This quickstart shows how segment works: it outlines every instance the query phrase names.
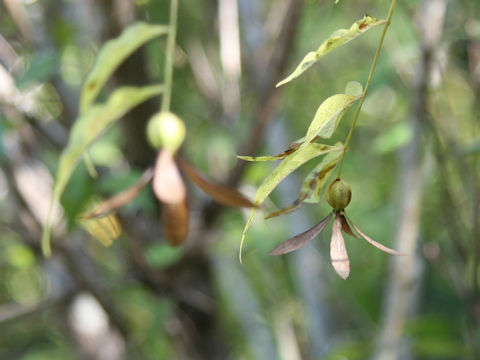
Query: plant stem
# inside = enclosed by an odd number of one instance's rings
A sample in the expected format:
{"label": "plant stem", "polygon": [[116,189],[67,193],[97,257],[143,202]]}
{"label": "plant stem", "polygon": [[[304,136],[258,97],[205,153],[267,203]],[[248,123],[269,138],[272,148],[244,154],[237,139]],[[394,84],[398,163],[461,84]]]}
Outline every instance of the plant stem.
{"label": "plant stem", "polygon": [[178,0],[170,0],[170,7],[169,32],[167,42],[166,53],[165,58],[164,77],[165,91],[162,97],[161,110],[163,112],[168,112],[170,108],[172,89],[173,67],[173,61],[174,55],[177,24],[178,4]]}
{"label": "plant stem", "polygon": [[384,40],[385,36],[390,25],[393,14],[396,4],[397,0],[392,0],[384,27],[378,44],[376,50],[370,69],[365,88],[353,120],[352,125],[350,129],[344,144],[344,148],[339,167],[337,177],[340,178],[344,158],[346,151],[348,151],[350,141],[357,122],[364,102],[369,90],[369,89],[373,76],[377,63]]}

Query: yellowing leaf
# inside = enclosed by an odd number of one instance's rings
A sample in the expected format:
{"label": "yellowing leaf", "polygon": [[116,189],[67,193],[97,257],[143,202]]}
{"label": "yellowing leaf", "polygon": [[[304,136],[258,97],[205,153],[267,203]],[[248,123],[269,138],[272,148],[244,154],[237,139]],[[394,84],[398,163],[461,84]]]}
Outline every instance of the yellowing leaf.
{"label": "yellowing leaf", "polygon": [[[304,202],[313,203],[317,203],[320,199],[322,190],[329,177],[334,170],[343,153],[342,151],[334,151],[327,154],[322,160],[307,176],[303,182],[299,197],[291,204],[283,208],[268,215],[266,219],[290,213],[299,209]],[[336,146],[342,146],[342,143],[337,143]]]}
{"label": "yellowing leaf", "polygon": [[276,86],[278,87],[289,82],[299,76],[321,58],[332,50],[352,40],[368,30],[378,25],[385,23],[385,21],[377,19],[368,15],[357,21],[348,29],[341,29],[334,32],[328,39],[324,41],[316,51],[312,51],[308,53],[293,72],[288,77],[281,81]]}
{"label": "yellowing leaf", "polygon": [[57,203],[60,199],[62,194],[80,159],[91,143],[96,140],[99,135],[113,123],[134,107],[154,96],[161,94],[164,90],[164,86],[147,86],[142,88],[134,87],[125,87],[118,89],[111,95],[106,103],[97,105],[91,107],[77,119],[71,131],[68,144],[62,153],[60,158],[49,211],[43,230],[42,237],[42,249],[45,255],[50,255],[50,229],[53,212],[53,204]]}
{"label": "yellowing leaf", "polygon": [[[343,146],[331,146],[313,143],[308,143],[295,152],[286,157],[261,184],[257,190],[254,198],[254,202],[257,206],[261,205],[268,196],[281,181],[292,172],[306,162],[318,156],[332,152],[339,152],[343,151]],[[241,262],[241,253],[245,236],[252,221],[257,209],[253,207],[242,234],[239,257]]]}
{"label": "yellowing leaf", "polygon": [[169,26],[163,25],[155,25],[139,22],[132,25],[125,29],[120,36],[105,43],[99,53],[95,64],[88,76],[82,89],[80,104],[80,112],[84,113],[92,103],[110,76],[127,57],[131,55],[134,51],[147,42],[156,37],[165,34],[169,32]]}
{"label": "yellowing leaf", "polygon": [[102,218],[83,220],[79,220],[78,223],[89,233],[99,241],[103,245],[108,247],[121,235],[122,231],[121,225],[115,215],[109,215]]}
{"label": "yellowing leaf", "polygon": [[344,94],[336,94],[326,99],[319,107],[307,131],[304,144],[302,146],[310,142],[317,136],[324,138],[330,138],[338,125],[344,114],[361,96],[355,96]]}

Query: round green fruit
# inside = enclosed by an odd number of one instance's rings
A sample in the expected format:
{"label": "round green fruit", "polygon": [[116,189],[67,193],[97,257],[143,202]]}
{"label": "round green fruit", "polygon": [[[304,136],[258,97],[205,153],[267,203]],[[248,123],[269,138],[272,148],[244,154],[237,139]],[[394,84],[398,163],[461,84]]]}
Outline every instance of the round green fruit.
{"label": "round green fruit", "polygon": [[338,211],[342,210],[347,207],[350,202],[352,194],[351,193],[351,189],[350,185],[341,179],[337,178],[328,186],[327,191],[327,200],[334,210]]}
{"label": "round green fruit", "polygon": [[177,151],[184,141],[186,130],[183,121],[176,115],[170,112],[161,112],[154,115],[149,121],[147,127],[147,139],[153,147],[157,149],[164,148],[170,150],[173,154]]}

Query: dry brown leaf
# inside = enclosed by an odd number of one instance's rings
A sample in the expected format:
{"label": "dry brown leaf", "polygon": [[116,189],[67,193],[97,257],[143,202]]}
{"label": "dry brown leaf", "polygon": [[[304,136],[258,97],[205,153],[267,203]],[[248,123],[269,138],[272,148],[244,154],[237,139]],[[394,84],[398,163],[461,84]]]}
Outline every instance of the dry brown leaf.
{"label": "dry brown leaf", "polygon": [[162,207],[162,217],[163,227],[165,232],[166,238],[167,243],[172,246],[179,246],[183,244],[188,234],[189,226],[189,212],[186,199],[181,202],[176,204],[172,204],[164,203]]}
{"label": "dry brown leaf", "polygon": [[189,179],[202,189],[206,193],[219,203],[223,205],[235,207],[256,207],[256,205],[236,190],[227,187],[210,181],[197,169],[180,156],[178,159],[178,163],[181,169]]}
{"label": "dry brown leaf", "polygon": [[330,251],[331,263],[333,267],[339,276],[345,280],[349,275],[350,271],[350,267],[349,260],[342,232],[342,225],[341,216],[337,213],[333,224],[331,241],[330,246]]}
{"label": "dry brown leaf", "polygon": [[101,202],[93,207],[93,209],[81,215],[79,219],[91,219],[96,218],[103,217],[134,200],[138,196],[141,191],[151,180],[153,176],[153,168],[148,168],[137,181],[135,184],[106,200]]}
{"label": "dry brown leaf", "polygon": [[169,204],[177,204],[183,202],[186,198],[186,188],[176,164],[174,156],[170,150],[162,149],[158,154],[154,170],[153,181],[153,190],[159,201]]}
{"label": "dry brown leaf", "polygon": [[331,217],[332,213],[331,213],[326,217],[321,222],[310,229],[285,241],[279,245],[268,254],[270,255],[280,255],[288,253],[293,251],[305,245],[320,233],[324,229]]}

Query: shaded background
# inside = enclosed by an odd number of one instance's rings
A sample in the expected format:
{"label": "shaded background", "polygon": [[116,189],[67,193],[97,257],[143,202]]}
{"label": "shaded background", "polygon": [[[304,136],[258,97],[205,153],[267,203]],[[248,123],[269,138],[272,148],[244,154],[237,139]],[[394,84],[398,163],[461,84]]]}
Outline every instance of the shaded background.
{"label": "shaded background", "polygon": [[[399,1],[368,96],[343,167],[343,178],[352,185],[353,197],[347,213],[369,236],[408,255],[397,259],[353,238],[346,239],[353,271],[347,281],[340,280],[329,264],[329,228],[311,244],[283,258],[265,255],[278,243],[314,225],[329,212],[328,204],[306,205],[296,213],[266,221],[257,215],[247,238],[243,266],[237,260],[238,247],[247,212],[219,207],[197,189],[190,188],[191,231],[186,245],[175,250],[166,245],[159,222],[159,210],[150,189],[118,213],[124,233],[111,247],[105,247],[77,225],[75,219],[92,197],[113,195],[133,182],[155,157],[144,136],[145,122],[159,107],[158,99],[136,108],[92,147],[91,154],[101,176],[92,180],[83,165],[77,169],[62,199],[65,216],[63,235],[56,239],[53,257],[44,260],[39,251],[40,226],[45,216],[58,157],[76,115],[80,87],[101,45],[135,20],[167,24],[169,3],[163,0],[58,0],[34,1],[2,0],[0,8],[0,359],[439,359],[480,359],[479,235],[480,231],[480,121],[480,3],[469,0]],[[290,72],[307,51],[313,50],[334,30],[348,27],[366,13],[384,19],[389,5],[387,1],[362,1],[264,0],[181,0],[180,4],[172,108],[186,122],[188,134],[182,151],[189,160],[215,180],[237,187],[250,197],[275,164],[237,162],[235,154],[276,154],[303,135],[319,104],[328,96],[341,92],[349,80],[365,82],[381,29],[374,29],[325,57],[302,77],[277,90],[273,85]],[[147,84],[162,81],[165,39],[153,41],[136,53],[116,73],[108,88],[124,84]],[[314,160],[286,179],[265,204],[271,211],[296,199],[304,176],[315,164]],[[354,111],[348,113],[330,143],[345,139]]]}

